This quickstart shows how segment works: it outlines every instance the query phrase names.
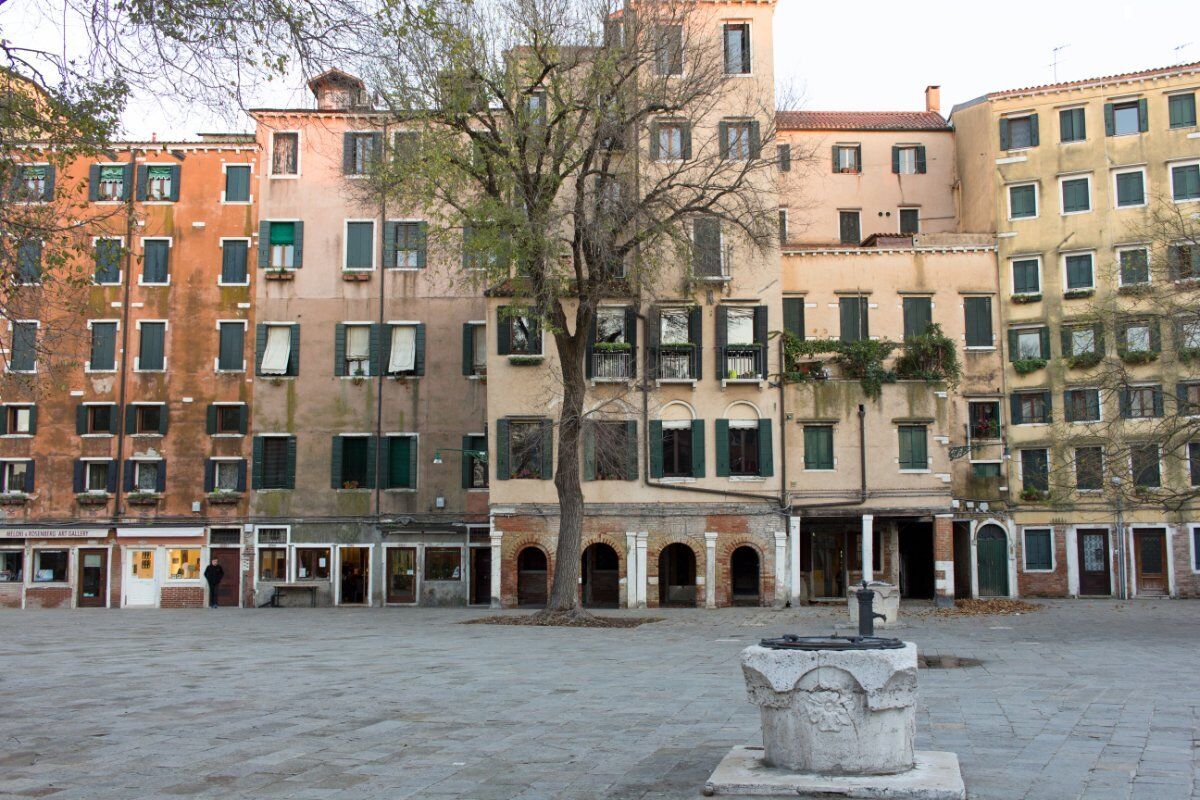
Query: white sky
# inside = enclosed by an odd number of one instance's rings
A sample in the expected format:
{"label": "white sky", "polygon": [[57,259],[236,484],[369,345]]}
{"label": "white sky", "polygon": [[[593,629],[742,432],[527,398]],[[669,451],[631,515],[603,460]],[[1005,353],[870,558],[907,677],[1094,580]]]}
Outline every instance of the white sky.
{"label": "white sky", "polygon": [[[820,110],[923,110],[925,85],[941,84],[944,115],[954,105],[989,91],[1053,82],[1053,48],[1066,45],[1058,56],[1058,80],[1072,80],[1200,60],[1200,5],[1194,0],[1146,0],[1140,3],[1097,0],[1082,4],[1048,0],[1010,0],[1001,6],[969,0],[913,0],[901,5],[873,0],[857,3],[819,3],[808,0],[778,0],[774,35],[777,82],[805,108]],[[125,115],[126,137],[190,138],[200,131],[250,130],[249,119],[234,113],[224,120],[218,113],[150,97],[136,97]],[[0,36],[20,45],[61,49],[63,33],[58,28],[60,0],[9,0],[0,6]],[[303,85],[269,87],[258,93],[256,105],[306,106],[311,98]],[[68,32],[68,42],[79,32]]]}

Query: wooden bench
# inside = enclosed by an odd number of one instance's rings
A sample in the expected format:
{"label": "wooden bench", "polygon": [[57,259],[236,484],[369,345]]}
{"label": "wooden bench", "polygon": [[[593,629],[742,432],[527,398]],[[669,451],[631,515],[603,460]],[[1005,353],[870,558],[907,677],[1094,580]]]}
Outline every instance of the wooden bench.
{"label": "wooden bench", "polygon": [[279,607],[279,599],[282,593],[289,592],[308,592],[309,594],[311,607],[316,607],[317,593],[317,584],[313,583],[279,583],[274,585],[274,592],[269,604],[272,607]]}

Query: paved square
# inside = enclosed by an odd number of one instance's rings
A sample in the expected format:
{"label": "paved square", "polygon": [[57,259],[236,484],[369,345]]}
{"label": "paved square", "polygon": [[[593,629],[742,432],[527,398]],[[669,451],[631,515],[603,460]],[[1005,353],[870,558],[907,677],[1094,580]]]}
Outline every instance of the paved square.
{"label": "paved square", "polygon": [[[1,612],[0,797],[121,798],[207,797],[503,800],[693,798],[729,747],[758,738],[757,713],[745,697],[736,654],[745,645],[782,632],[824,632],[844,623],[844,611],[739,609],[663,611],[667,621],[630,630],[457,626],[481,611],[411,609]],[[1014,617],[938,618],[910,609],[896,635],[916,641],[924,653],[942,652],[983,659],[980,668],[922,670],[917,747],[958,752],[970,798],[1012,800],[1200,799],[1200,635],[1200,605],[1188,601],[1119,603],[1061,600],[1042,612]]]}

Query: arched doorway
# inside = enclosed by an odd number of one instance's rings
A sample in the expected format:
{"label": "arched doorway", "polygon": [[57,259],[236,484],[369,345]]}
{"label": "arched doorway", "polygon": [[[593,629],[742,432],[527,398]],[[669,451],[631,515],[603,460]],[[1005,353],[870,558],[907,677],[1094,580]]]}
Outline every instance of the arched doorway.
{"label": "arched doorway", "polygon": [[978,597],[1000,597],[1009,595],[1008,576],[1008,559],[1007,536],[1005,530],[998,525],[989,523],[980,528],[976,536],[977,559]]}
{"label": "arched doorway", "polygon": [[581,599],[583,606],[593,608],[615,608],[619,606],[619,558],[616,550],[606,543],[598,542],[586,548],[582,554],[581,571]]}
{"label": "arched doorway", "polygon": [[545,553],[537,547],[529,546],[520,551],[517,558],[517,606],[545,606],[547,599],[547,559]]}
{"label": "arched doorway", "polygon": [[760,581],[759,558],[758,552],[752,547],[743,545],[735,549],[731,555],[730,564],[731,603],[736,606],[758,606],[760,601]]}
{"label": "arched doorway", "polygon": [[658,581],[659,585],[659,602],[661,607],[694,607],[696,603],[696,558],[691,548],[681,543],[672,543],[662,550],[659,557]]}

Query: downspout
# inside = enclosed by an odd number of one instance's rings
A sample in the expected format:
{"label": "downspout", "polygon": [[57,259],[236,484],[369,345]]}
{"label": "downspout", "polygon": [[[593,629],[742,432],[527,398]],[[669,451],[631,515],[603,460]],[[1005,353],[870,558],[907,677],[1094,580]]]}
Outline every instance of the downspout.
{"label": "downspout", "polygon": [[[376,378],[377,385],[375,433],[375,462],[374,511],[377,527],[381,519],[381,500],[384,477],[381,473],[383,439],[382,432],[383,398],[385,383],[386,366],[379,363]],[[387,217],[386,193],[380,192],[379,278],[380,288],[377,321],[379,351],[382,355],[382,337],[387,333],[384,328],[385,308],[385,280],[388,265],[384,264]],[[382,126],[381,159],[386,164],[388,149],[388,125],[386,119]]]}
{"label": "downspout", "polygon": [[124,450],[125,437],[129,434],[126,428],[127,411],[126,406],[128,359],[130,299],[133,268],[132,243],[135,224],[134,216],[137,179],[137,166],[136,149],[131,146],[129,159],[130,169],[130,185],[126,187],[127,193],[126,206],[125,267],[121,321],[121,346],[118,391],[118,430],[116,459],[114,469],[119,470],[118,478],[115,482],[113,525],[122,517],[123,486],[125,477]]}

